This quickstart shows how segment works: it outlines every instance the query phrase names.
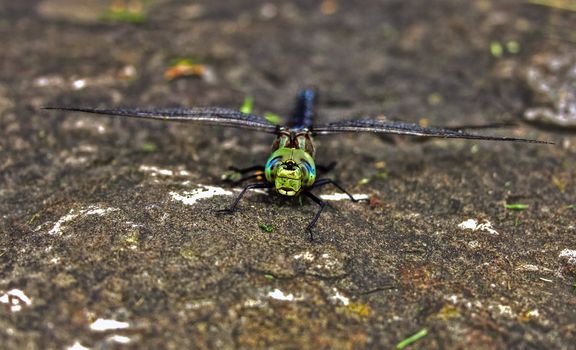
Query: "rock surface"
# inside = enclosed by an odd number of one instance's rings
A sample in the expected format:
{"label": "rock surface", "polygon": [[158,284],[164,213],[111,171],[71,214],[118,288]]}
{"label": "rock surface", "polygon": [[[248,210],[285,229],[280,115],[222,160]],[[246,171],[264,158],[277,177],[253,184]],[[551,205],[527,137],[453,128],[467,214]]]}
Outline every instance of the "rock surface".
{"label": "rock surface", "polygon": [[[432,126],[508,122],[512,111],[528,109],[521,81],[497,73],[496,65],[524,65],[535,53],[570,51],[571,14],[519,1],[375,1],[153,1],[140,8],[134,1],[111,1],[114,13],[95,17],[104,2],[84,2],[96,6],[91,14],[53,11],[62,0],[0,2],[1,73],[0,86],[0,343],[4,349],[211,348],[387,349],[425,328],[413,348],[444,349],[572,348],[576,340],[576,292],[570,253],[576,250],[576,137],[572,134],[543,131],[524,126],[489,133],[552,140],[556,146],[444,140],[392,146],[371,135],[318,138],[318,163],[339,162],[333,174],[351,192],[370,196],[366,202],[333,201],[318,222],[315,242],[308,241],[303,229],[317,208],[313,203],[290,201],[263,193],[248,194],[234,216],[219,216],[214,211],[228,205],[238,190],[219,181],[226,168],[264,162],[271,142],[270,136],[233,130],[42,111],[41,106],[239,106],[246,96],[253,96],[257,113],[271,112],[286,116],[298,87],[312,85],[322,89],[322,121],[383,113],[393,119],[416,121],[425,118]],[[182,59],[208,68],[213,76],[204,80],[201,71],[166,82],[164,75],[174,61]],[[511,41],[521,48],[513,53],[490,50]]]}

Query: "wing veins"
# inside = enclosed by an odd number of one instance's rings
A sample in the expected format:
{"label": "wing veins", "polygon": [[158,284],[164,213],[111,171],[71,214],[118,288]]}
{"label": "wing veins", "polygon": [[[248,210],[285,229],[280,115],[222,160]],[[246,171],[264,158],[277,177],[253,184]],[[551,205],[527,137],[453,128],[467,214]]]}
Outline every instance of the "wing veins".
{"label": "wing veins", "polygon": [[324,135],[349,132],[367,132],[389,134],[403,135],[425,137],[451,138],[468,139],[495,141],[506,141],[536,143],[553,144],[552,142],[521,138],[509,137],[488,136],[446,128],[439,128],[423,127],[419,125],[404,122],[373,119],[360,119],[356,120],[350,120],[340,121],[324,125],[320,125],[313,128],[312,131],[315,135]]}
{"label": "wing veins", "polygon": [[249,129],[271,133],[277,132],[277,126],[271,123],[261,116],[243,113],[237,110],[217,107],[197,108],[177,108],[151,109],[129,108],[106,108],[72,107],[46,107],[42,109],[71,111],[95,114],[100,115],[114,116],[171,121],[188,122],[207,125],[212,125],[233,127]]}

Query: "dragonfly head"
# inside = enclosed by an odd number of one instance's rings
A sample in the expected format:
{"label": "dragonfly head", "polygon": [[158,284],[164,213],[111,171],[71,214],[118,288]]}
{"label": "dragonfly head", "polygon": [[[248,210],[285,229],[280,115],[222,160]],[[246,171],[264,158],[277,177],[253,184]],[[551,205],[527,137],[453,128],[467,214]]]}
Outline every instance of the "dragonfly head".
{"label": "dragonfly head", "polygon": [[276,170],[275,182],[275,187],[280,194],[287,196],[294,196],[300,193],[302,186],[302,171],[298,164],[292,160],[288,160],[283,162],[279,164]]}
{"label": "dragonfly head", "polygon": [[316,177],[316,170],[312,156],[300,149],[286,148],[280,148],[272,153],[267,162],[265,168],[266,181],[273,183],[279,194],[292,197],[300,194],[304,189],[313,185]]}

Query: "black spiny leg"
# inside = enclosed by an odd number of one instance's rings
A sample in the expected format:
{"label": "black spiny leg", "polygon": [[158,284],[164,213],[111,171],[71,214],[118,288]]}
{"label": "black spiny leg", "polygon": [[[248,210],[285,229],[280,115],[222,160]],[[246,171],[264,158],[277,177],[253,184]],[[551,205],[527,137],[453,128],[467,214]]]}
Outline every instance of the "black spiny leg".
{"label": "black spiny leg", "polygon": [[337,163],[336,161],[333,161],[327,165],[317,164],[316,166],[319,172],[320,172],[323,174],[327,173],[331,171],[336,167]]}
{"label": "black spiny leg", "polygon": [[[264,171],[264,166],[260,165],[256,165],[251,167],[243,168],[229,167],[228,171],[222,175],[222,180],[229,183],[233,185],[238,185],[246,181],[256,179],[263,179]],[[256,172],[249,175],[244,175],[251,172]]]}
{"label": "black spiny leg", "polygon": [[324,178],[326,179],[320,179],[314,182],[314,183],[311,188],[315,188],[323,186],[327,184],[332,184],[347,195],[348,195],[352,202],[356,202],[360,201],[356,199],[347,191],[340,185],[336,182],[331,179],[330,179]]}
{"label": "black spiny leg", "polygon": [[229,170],[232,171],[237,172],[241,174],[245,174],[249,172],[256,171],[264,171],[264,166],[260,165],[256,165],[249,167],[245,168],[229,167]]}
{"label": "black spiny leg", "polygon": [[312,229],[315,225],[321,214],[327,204],[327,203],[323,201],[318,197],[312,193],[308,191],[304,191],[303,194],[307,196],[307,197],[311,199],[320,206],[319,210],[318,210],[313,218],[309,224],[307,225],[306,230],[309,233],[310,241],[313,241],[313,234]]}
{"label": "black spiny leg", "polygon": [[267,182],[262,182],[260,183],[255,183],[246,185],[237,197],[229,208],[219,210],[216,212],[231,214],[235,211],[236,207],[241,199],[244,195],[247,190],[252,189],[268,188],[272,188],[275,184]]}
{"label": "black spiny leg", "polygon": [[236,186],[240,185],[245,182],[251,180],[263,180],[264,178],[263,173],[259,172],[257,173],[245,176],[233,181],[231,180],[227,180],[231,185]]}

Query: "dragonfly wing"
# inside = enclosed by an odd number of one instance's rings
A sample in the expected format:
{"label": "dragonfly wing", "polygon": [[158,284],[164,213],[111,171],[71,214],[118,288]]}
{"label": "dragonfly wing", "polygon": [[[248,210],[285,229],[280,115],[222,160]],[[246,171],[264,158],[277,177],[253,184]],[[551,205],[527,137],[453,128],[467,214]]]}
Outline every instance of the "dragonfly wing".
{"label": "dragonfly wing", "polygon": [[427,137],[451,138],[485,140],[504,141],[514,141],[534,143],[542,143],[551,144],[551,142],[511,137],[506,137],[488,136],[465,132],[461,130],[455,130],[451,128],[437,128],[425,127],[415,124],[396,121],[381,120],[375,119],[359,119],[357,120],[351,120],[341,121],[314,127],[311,131],[316,135],[321,135],[350,132],[367,132],[387,134],[404,135]]}
{"label": "dragonfly wing", "polygon": [[69,107],[46,107],[43,109],[55,110],[72,111],[104,115],[126,117],[172,121],[188,122],[200,124],[233,127],[255,130],[270,133],[276,133],[278,126],[271,123],[261,116],[243,113],[236,110],[216,107],[200,108],[181,108],[151,109],[129,108],[91,108]]}

